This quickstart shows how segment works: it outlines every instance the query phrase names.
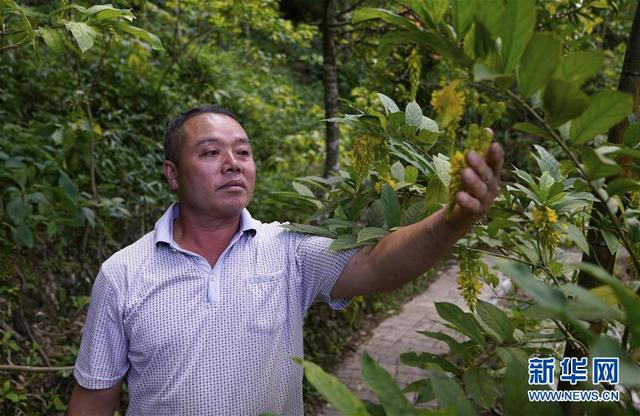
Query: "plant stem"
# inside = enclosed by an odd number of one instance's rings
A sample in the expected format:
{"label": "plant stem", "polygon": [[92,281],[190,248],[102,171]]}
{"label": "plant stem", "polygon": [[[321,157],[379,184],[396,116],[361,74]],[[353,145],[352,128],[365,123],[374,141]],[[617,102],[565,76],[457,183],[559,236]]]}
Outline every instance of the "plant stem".
{"label": "plant stem", "polygon": [[24,372],[41,373],[52,372],[71,371],[76,367],[72,366],[67,366],[57,367],[53,366],[45,367],[23,366],[19,365],[0,365],[0,372]]}

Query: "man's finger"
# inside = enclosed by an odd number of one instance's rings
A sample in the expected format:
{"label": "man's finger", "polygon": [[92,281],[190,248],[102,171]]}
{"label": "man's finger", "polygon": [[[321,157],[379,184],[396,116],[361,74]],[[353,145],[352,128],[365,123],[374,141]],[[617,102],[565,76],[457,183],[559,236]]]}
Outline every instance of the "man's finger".
{"label": "man's finger", "polygon": [[491,168],[487,164],[484,158],[480,157],[476,152],[472,151],[467,153],[466,160],[468,165],[475,170],[476,173],[485,184],[491,184],[494,180],[494,174]]}
{"label": "man's finger", "polygon": [[460,208],[463,212],[467,212],[473,215],[481,215],[484,211],[482,203],[477,199],[467,193],[468,192],[460,191],[456,194],[456,201]]}
{"label": "man's finger", "polygon": [[483,181],[475,171],[471,168],[468,167],[463,170],[462,175],[462,182],[465,189],[469,195],[480,201],[483,205],[487,205],[490,201],[489,189],[488,184]]}
{"label": "man's finger", "polygon": [[504,159],[504,152],[502,148],[499,143],[494,142],[490,147],[485,157],[488,165],[490,166],[493,171],[495,177],[499,179]]}

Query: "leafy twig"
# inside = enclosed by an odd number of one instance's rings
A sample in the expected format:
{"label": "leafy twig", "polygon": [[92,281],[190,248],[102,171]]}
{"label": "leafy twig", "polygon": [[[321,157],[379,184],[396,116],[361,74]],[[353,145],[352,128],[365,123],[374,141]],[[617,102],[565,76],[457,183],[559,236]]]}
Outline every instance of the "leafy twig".
{"label": "leafy twig", "polygon": [[[519,96],[511,91],[507,90],[507,94],[523,106],[527,111],[531,113],[538,122],[543,125],[545,129],[549,132],[554,141],[564,150],[573,162],[581,176],[588,184],[592,191],[600,201],[605,205],[607,213],[611,220],[619,236],[622,240],[623,244],[629,253],[633,253],[632,246],[622,228],[616,215],[612,213],[605,200],[598,190],[588,178],[579,161],[565,142],[549,124],[524,100]],[[640,275],[640,264],[638,260],[635,256],[631,256],[636,270]]]}

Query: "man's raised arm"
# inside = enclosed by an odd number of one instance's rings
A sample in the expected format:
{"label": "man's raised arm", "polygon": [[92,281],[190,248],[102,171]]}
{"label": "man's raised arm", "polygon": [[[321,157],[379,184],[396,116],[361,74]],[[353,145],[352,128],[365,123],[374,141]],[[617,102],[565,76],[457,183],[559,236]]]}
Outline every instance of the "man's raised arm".
{"label": "man's raised arm", "polygon": [[446,218],[447,207],[443,208],[421,221],[401,229],[386,236],[377,245],[365,247],[355,254],[342,272],[331,292],[332,298],[341,298],[374,293],[389,292],[416,278],[434,265],[437,259],[447,254],[455,243],[472,228],[476,220],[486,213],[500,191],[500,174],[503,162],[503,151],[498,143],[493,143],[485,155],[481,158],[476,152],[468,152],[466,159],[468,167],[463,170],[461,179],[464,189],[456,194],[456,203],[450,218]]}

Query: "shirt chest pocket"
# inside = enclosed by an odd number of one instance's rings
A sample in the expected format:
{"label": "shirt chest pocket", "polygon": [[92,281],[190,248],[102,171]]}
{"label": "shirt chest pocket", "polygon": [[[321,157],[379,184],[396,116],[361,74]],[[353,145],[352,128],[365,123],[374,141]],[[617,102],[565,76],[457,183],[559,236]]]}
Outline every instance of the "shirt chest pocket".
{"label": "shirt chest pocket", "polygon": [[247,329],[253,332],[266,333],[272,332],[280,328],[286,319],[287,303],[286,296],[284,271],[280,271],[275,273],[248,277],[245,282],[245,311],[244,316]]}

